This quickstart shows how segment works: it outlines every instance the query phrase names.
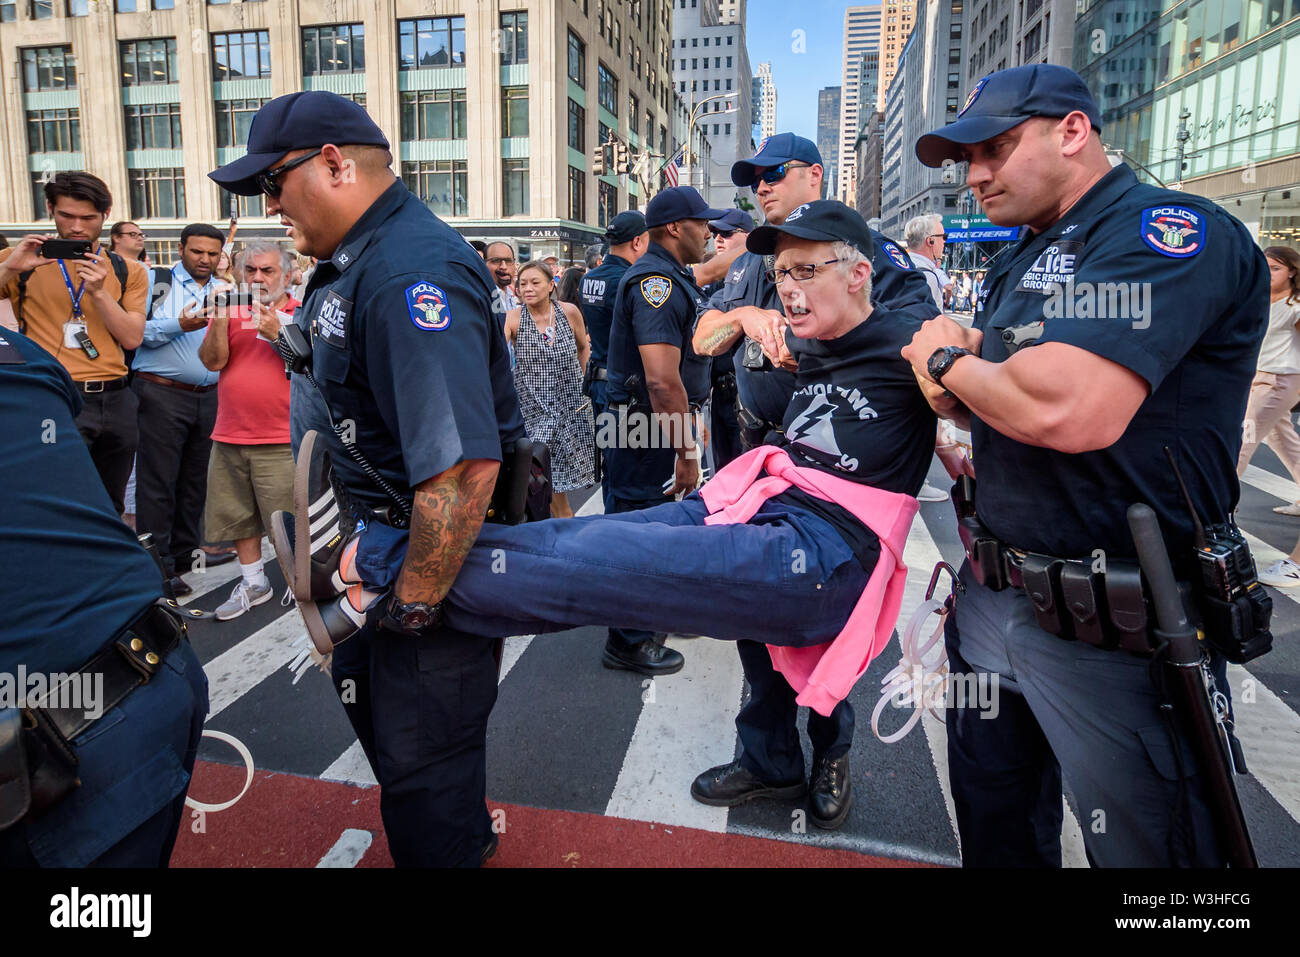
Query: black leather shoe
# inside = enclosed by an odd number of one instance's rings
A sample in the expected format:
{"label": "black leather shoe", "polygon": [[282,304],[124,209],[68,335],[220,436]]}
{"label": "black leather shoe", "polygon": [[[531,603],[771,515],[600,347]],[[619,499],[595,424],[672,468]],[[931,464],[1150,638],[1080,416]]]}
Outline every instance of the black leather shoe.
{"label": "black leather shoe", "polygon": [[662,639],[657,637],[631,646],[623,646],[611,639],[607,639],[603,654],[602,662],[606,668],[630,670],[651,677],[674,674],[684,667],[684,657],[678,652],[662,644]]}
{"label": "black leather shoe", "polygon": [[700,774],[691,785],[691,794],[694,799],[709,806],[732,807],[758,797],[782,799],[798,798],[805,793],[805,785],[802,779],[787,785],[766,783],[745,769],[737,759],[730,764],[714,767]]}
{"label": "black leather shoe", "polygon": [[168,580],[168,584],[172,592],[173,597],[178,599],[192,594],[192,587],[187,584],[181,576],[177,575]]}
{"label": "black leather shoe", "polygon": [[811,779],[810,808],[810,818],[815,825],[824,829],[838,828],[844,821],[851,807],[852,801],[851,783],[849,775],[849,758],[846,754],[837,759],[815,758]]}

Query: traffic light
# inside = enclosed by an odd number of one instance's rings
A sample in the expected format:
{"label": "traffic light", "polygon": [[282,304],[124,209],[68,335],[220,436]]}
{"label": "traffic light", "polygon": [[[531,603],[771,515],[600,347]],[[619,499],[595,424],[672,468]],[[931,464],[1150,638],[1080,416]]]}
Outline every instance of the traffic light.
{"label": "traffic light", "polygon": [[630,170],[629,150],[626,143],[620,142],[616,142],[614,148],[614,172],[617,174],[627,174]]}
{"label": "traffic light", "polygon": [[606,174],[605,152],[605,148],[604,144],[598,144],[593,148],[592,161],[592,171],[594,175],[599,176]]}

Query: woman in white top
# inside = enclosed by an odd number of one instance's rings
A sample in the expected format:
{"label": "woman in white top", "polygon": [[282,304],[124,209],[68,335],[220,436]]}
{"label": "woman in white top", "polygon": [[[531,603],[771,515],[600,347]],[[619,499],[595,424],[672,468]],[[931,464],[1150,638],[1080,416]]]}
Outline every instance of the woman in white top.
{"label": "woman in white top", "polygon": [[[1238,464],[1238,475],[1243,474],[1260,441],[1267,443],[1280,458],[1296,482],[1300,485],[1300,438],[1291,421],[1291,410],[1300,398],[1300,253],[1286,247],[1274,246],[1266,249],[1265,254],[1270,270],[1270,317],[1257,362],[1257,373],[1252,384],[1243,429],[1243,441]],[[1299,543],[1290,557],[1276,562],[1259,575],[1262,582],[1279,587],[1300,586],[1300,547]],[[1300,515],[1300,502],[1274,509],[1283,514]]]}

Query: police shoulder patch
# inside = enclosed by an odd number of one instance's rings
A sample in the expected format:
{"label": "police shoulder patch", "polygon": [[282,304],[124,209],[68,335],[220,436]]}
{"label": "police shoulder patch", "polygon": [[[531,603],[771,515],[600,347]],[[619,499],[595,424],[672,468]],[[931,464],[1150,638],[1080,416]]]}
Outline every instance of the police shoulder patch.
{"label": "police shoulder patch", "polygon": [[405,295],[409,316],[416,328],[426,331],[443,331],[449,326],[451,319],[451,311],[448,298],[440,287],[430,281],[420,281],[408,287],[405,291]]}
{"label": "police shoulder patch", "polygon": [[1171,258],[1189,258],[1199,253],[1206,243],[1206,214],[1181,206],[1158,206],[1142,210],[1139,230],[1143,241],[1153,250]]}
{"label": "police shoulder patch", "polygon": [[649,276],[640,282],[640,290],[646,302],[656,309],[662,306],[668,299],[672,290],[672,281],[664,276]]}
{"label": "police shoulder patch", "polygon": [[883,250],[893,263],[902,269],[909,270],[914,268],[913,264],[905,253],[894,243],[890,241],[883,241],[880,245]]}

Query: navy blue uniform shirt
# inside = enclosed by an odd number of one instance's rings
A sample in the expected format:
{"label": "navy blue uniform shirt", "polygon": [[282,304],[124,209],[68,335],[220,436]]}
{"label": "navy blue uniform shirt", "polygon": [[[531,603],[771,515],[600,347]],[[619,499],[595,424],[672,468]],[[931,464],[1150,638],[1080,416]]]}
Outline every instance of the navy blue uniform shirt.
{"label": "navy blue uniform shirt", "polygon": [[1033,322],[1044,322],[1040,342],[1065,342],[1124,366],[1144,379],[1151,391],[1120,439],[1107,449],[1071,455],[1014,441],[972,416],[973,457],[978,475],[976,510],[991,532],[1017,548],[1056,556],[1083,557],[1100,547],[1110,556],[1133,557],[1134,549],[1125,514],[1130,503],[1145,502],[1157,512],[1177,570],[1191,548],[1192,524],[1162,449],[1173,450],[1202,522],[1223,522],[1239,498],[1236,464],[1247,397],[1268,315],[1268,271],[1265,259],[1244,226],[1209,199],[1139,183],[1131,169],[1121,165],[1107,174],[1052,226],[1039,235],[1028,235],[1000,257],[987,275],[973,324],[984,333],[981,357],[999,363],[1009,356],[1001,331]]}
{"label": "navy blue uniform shirt", "polygon": [[[481,257],[452,229],[439,219],[398,180],[380,196],[349,231],[329,260],[318,263],[299,313],[310,324],[313,346],[313,372],[336,422],[352,420],[356,443],[371,464],[402,494],[463,461],[477,459],[501,460],[501,441],[524,434],[503,333],[492,314],[492,280]],[[332,431],[327,431],[334,465],[347,488],[369,504],[386,504],[388,499],[350,458]]]}
{"label": "navy blue uniform shirt", "polygon": [[631,264],[625,259],[615,254],[608,254],[598,267],[585,274],[581,283],[580,305],[591,343],[591,364],[605,368],[608,363],[609,341],[613,310],[620,281]]}
{"label": "navy blue uniform shirt", "polygon": [[[937,315],[928,285],[898,245],[878,232],[870,230],[875,246],[872,263],[872,287],[871,300],[874,305],[908,316],[920,323]],[[707,303],[705,309],[715,309],[727,312],[742,305],[784,312],[774,284],[767,279],[764,257],[747,251],[733,262],[721,289]],[[744,409],[772,424],[781,422],[794,387],[794,375],[779,369],[760,371],[745,369],[737,354],[735,366],[739,399]]]}
{"label": "navy blue uniform shirt", "polygon": [[70,672],[82,666],[120,630],[162,595],[160,570],[115,511],[74,421],[83,403],[64,368],[32,340],[8,329],[0,331],[0,431],[6,442],[0,461],[0,553],[7,557],[9,587],[4,589],[5,613],[0,619],[0,672],[13,675],[21,662],[31,672]]}
{"label": "navy blue uniform shirt", "polygon": [[[639,346],[653,344],[670,344],[682,350],[680,373],[690,403],[701,403],[707,398],[710,387],[710,360],[695,353],[690,344],[697,314],[704,304],[704,299],[691,271],[676,261],[664,247],[651,241],[645,254],[625,271],[617,292],[610,336],[608,375],[608,395],[611,403],[622,402],[635,398],[649,407],[649,397]],[[634,375],[639,382],[629,388],[628,379]]]}

